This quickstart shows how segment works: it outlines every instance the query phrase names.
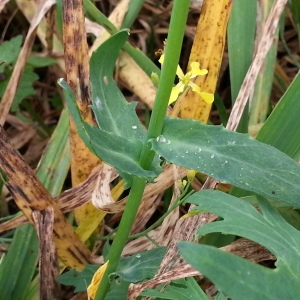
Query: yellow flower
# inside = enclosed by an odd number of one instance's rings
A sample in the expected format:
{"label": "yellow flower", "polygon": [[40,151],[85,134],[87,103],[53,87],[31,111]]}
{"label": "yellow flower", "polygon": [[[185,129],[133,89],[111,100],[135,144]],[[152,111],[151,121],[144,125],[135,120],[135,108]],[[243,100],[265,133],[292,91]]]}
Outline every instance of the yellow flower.
{"label": "yellow flower", "polygon": [[[200,64],[197,62],[192,62],[190,66],[191,70],[185,74],[183,72],[179,65],[178,67],[177,65],[177,69],[176,73],[179,78],[179,82],[176,86],[172,88],[171,95],[169,100],[169,104],[175,102],[180,94],[185,91],[188,87],[192,88],[192,91],[196,92],[204,101],[208,103],[212,103],[214,99],[214,95],[210,93],[202,92],[199,86],[195,84],[192,80],[194,78],[198,76],[205,75],[209,72],[205,69],[200,69]],[[159,60],[160,63],[163,64],[164,58],[164,54],[162,54]]]}

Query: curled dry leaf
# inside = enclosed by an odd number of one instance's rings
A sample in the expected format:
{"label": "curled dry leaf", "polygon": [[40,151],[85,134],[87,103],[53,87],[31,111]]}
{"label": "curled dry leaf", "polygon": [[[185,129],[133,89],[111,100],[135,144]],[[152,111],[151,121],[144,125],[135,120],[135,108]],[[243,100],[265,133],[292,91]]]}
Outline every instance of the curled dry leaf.
{"label": "curled dry leaf", "polygon": [[120,201],[116,202],[113,198],[111,194],[110,184],[112,180],[113,180],[118,176],[114,168],[102,162],[98,175],[95,188],[92,194],[92,202],[95,207],[99,209],[108,213],[114,213],[122,211],[124,208],[124,199]]}

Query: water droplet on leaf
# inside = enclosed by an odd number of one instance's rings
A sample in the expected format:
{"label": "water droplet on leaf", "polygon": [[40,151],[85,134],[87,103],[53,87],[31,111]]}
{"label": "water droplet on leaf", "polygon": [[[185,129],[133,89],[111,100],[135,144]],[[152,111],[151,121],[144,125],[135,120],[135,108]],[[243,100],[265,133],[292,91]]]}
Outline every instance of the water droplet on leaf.
{"label": "water droplet on leaf", "polygon": [[161,135],[157,137],[156,140],[157,142],[166,143],[167,141],[167,139],[162,135]]}

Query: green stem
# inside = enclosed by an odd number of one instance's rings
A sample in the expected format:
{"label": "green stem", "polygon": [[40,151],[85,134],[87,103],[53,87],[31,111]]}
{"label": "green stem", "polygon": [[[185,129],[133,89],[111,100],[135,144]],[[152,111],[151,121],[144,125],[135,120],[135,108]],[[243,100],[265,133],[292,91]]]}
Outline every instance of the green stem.
{"label": "green stem", "polygon": [[[155,138],[161,134],[169,98],[173,85],[180,54],[189,6],[190,0],[174,0],[171,19],[165,54],[165,59],[162,69],[161,76],[154,105],[147,135],[148,139]],[[137,212],[146,185],[146,181],[140,178],[134,177],[128,200],[118,229],[114,240],[108,255],[109,263],[102,279],[96,295],[95,300],[103,300],[108,291],[110,286],[109,279],[109,274],[115,272],[117,266],[122,252],[127,240]],[[149,169],[155,153],[151,149],[150,142],[146,142],[142,150],[140,158],[140,164],[144,169]]]}
{"label": "green stem", "polygon": [[134,1],[130,1],[128,8],[128,10],[125,16],[121,26],[121,29],[126,28],[130,28],[133,24],[137,17],[145,1],[146,0],[136,0]]}
{"label": "green stem", "polygon": [[[149,232],[157,227],[162,224],[164,220],[170,213],[184,202],[193,192],[194,191],[189,191],[191,192],[187,193],[187,188],[185,188],[185,190],[178,200],[156,221],[145,230],[139,233],[130,235],[128,236],[128,240],[138,238],[142,236],[146,236]],[[109,235],[97,238],[95,239],[98,240],[112,240],[115,238],[114,232],[113,232]]]}
{"label": "green stem", "polygon": [[[126,42],[122,49],[127,52],[148,76],[150,77],[152,73],[156,73],[160,76],[160,70],[142,51],[134,47],[127,42]],[[119,31],[114,25],[114,24],[109,21],[105,15],[100,12],[90,0],[84,0],[84,7],[89,15],[94,19],[94,21],[98,23],[106,29],[106,31],[112,35]]]}

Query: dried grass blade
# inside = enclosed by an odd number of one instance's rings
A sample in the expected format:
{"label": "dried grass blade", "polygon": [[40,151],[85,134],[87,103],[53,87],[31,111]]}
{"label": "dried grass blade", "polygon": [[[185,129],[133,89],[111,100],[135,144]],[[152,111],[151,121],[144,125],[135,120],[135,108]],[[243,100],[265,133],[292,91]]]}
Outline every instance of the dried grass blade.
{"label": "dried grass blade", "polygon": [[39,260],[39,291],[40,299],[51,299],[59,297],[59,286],[56,279],[59,275],[59,269],[56,251],[53,236],[54,212],[52,207],[48,207],[42,211],[33,211],[32,215],[39,240],[40,257]]}
{"label": "dried grass blade", "polygon": [[71,225],[67,222],[58,205],[51,197],[45,188],[35,175],[33,171],[25,162],[17,151],[12,148],[2,127],[0,127],[0,166],[6,174],[9,179],[6,185],[13,196],[17,205],[23,212],[31,224],[33,224],[32,213],[35,210],[42,210],[52,206],[54,210],[55,217],[54,230],[54,238],[59,258],[68,266],[78,269],[83,268],[86,263],[88,263],[90,254],[89,250],[82,244],[76,235]]}

